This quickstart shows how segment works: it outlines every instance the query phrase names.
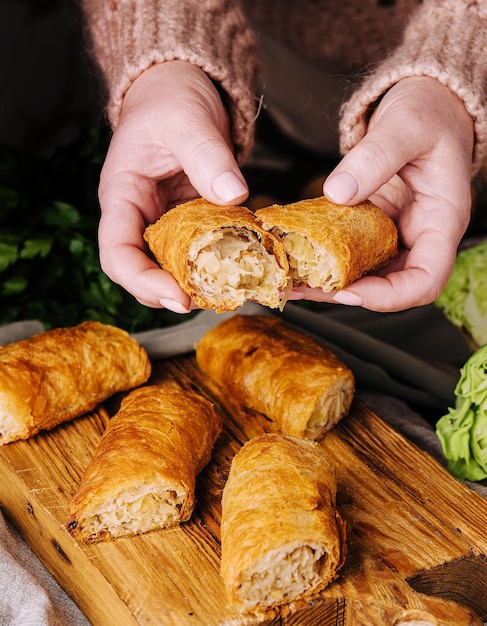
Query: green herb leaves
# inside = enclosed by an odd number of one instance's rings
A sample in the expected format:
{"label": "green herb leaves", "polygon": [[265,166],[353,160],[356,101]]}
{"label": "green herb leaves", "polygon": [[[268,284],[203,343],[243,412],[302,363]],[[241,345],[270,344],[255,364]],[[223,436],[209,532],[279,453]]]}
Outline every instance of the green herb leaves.
{"label": "green herb leaves", "polygon": [[7,146],[0,146],[0,325],[22,319],[39,319],[47,328],[75,325],[89,319],[116,325],[130,332],[175,323],[181,318],[169,312],[145,307],[107,277],[100,268],[97,241],[98,222],[100,213],[97,197],[98,179],[108,141],[108,134],[98,130],[83,132],[77,141],[47,157],[33,156]]}

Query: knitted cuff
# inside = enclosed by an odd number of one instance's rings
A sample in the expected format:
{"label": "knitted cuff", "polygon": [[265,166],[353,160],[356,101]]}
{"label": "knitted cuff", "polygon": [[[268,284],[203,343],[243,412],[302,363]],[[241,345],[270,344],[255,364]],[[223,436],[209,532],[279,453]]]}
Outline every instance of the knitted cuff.
{"label": "knitted cuff", "polygon": [[256,101],[253,91],[254,83],[258,70],[258,55],[256,41],[237,3],[230,0],[167,0],[163,4],[144,0],[120,0],[114,3],[103,0],[84,0],[85,15],[92,40],[92,52],[104,75],[109,95],[106,114],[113,129],[117,126],[125,93],[139,75],[154,64],[175,60],[186,61],[200,67],[218,86],[225,96],[225,103],[229,110],[236,156],[239,163],[244,160],[252,148],[256,110]]}
{"label": "knitted cuff", "polygon": [[486,9],[481,7],[481,2],[452,0],[448,2],[432,2],[419,9],[406,31],[403,44],[369,77],[365,79],[361,86],[342,107],[340,125],[340,149],[344,155],[366,134],[369,116],[373,106],[385,92],[400,80],[414,76],[428,76],[436,79],[457,95],[474,121],[475,139],[472,168],[473,174],[478,170],[487,151],[487,65],[484,58],[484,52],[487,47]]}

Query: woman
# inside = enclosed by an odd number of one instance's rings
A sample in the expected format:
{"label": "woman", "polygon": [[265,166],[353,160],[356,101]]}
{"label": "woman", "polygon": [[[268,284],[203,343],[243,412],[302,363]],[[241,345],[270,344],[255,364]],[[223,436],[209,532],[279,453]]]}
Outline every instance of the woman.
{"label": "woman", "polygon": [[[339,125],[342,160],[326,180],[323,193],[332,201],[351,204],[370,198],[394,218],[400,234],[401,253],[379,276],[366,276],[344,290],[326,295],[319,290],[299,288],[291,297],[341,303],[381,311],[395,311],[432,302],[443,288],[453,267],[457,248],[470,220],[470,179],[478,168],[487,146],[486,69],[482,56],[487,44],[487,3],[473,0],[376,1],[370,0],[247,0],[82,0],[93,51],[108,89],[108,114],[114,133],[102,172],[99,191],[102,213],[99,234],[101,264],[106,273],[144,304],[183,313],[191,310],[192,303],[169,274],[159,269],[147,255],[141,232],[171,206],[199,195],[218,204],[243,203],[249,192],[240,168],[251,153],[259,107],[280,99],[266,92],[267,60],[278,47],[323,76],[359,79],[350,98],[344,98]],[[310,87],[311,100],[320,80]]]}

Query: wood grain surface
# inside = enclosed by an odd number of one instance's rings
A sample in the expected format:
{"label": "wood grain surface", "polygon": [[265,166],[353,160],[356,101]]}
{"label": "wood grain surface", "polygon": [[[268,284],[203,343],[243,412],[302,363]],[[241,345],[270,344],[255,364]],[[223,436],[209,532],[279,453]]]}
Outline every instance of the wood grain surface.
{"label": "wood grain surface", "polygon": [[[191,520],[175,529],[90,545],[79,544],[65,531],[66,507],[107,423],[118,407],[119,395],[94,412],[23,442],[11,443],[0,448],[0,504],[7,517],[13,522],[42,561],[95,626],[167,625],[182,626],[249,624],[403,626],[408,625],[457,626],[482,624],[483,604],[477,597],[485,593],[485,573],[487,502],[452,478],[437,462],[401,436],[364,405],[356,400],[349,415],[321,442],[336,467],[338,478],[338,507],[347,524],[348,556],[337,580],[310,602],[295,603],[250,619],[229,613],[219,572],[220,558],[219,530],[221,494],[233,455],[248,438],[273,430],[273,424],[261,415],[245,409],[200,373],[192,354],[179,358],[155,363],[151,382],[169,379],[182,386],[196,390],[212,400],[225,417],[225,429],[216,444],[211,462],[198,478],[196,508]],[[481,578],[475,581],[475,571]]]}

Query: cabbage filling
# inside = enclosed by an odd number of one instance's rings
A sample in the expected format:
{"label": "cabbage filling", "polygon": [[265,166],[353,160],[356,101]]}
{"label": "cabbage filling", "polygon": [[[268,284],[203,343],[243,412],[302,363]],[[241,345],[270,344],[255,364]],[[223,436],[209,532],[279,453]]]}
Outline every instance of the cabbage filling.
{"label": "cabbage filling", "polygon": [[[230,298],[242,304],[247,300],[253,299],[258,295],[258,301],[264,304],[279,301],[279,290],[285,279],[286,273],[278,264],[274,256],[267,251],[255,233],[244,228],[236,229],[223,228],[196,242],[190,252],[190,258],[193,262],[192,279],[195,285],[208,295]],[[257,295],[254,290],[260,290]]]}
{"label": "cabbage filling", "polygon": [[140,488],[129,490],[121,493],[107,506],[102,510],[95,511],[82,522],[84,527],[89,527],[92,536],[97,536],[107,532],[113,537],[129,534],[137,534],[174,525],[180,521],[180,512],[183,506],[185,498],[185,493],[179,494],[172,490],[166,490],[156,493],[149,491],[148,487],[141,492]]}
{"label": "cabbage filling", "polygon": [[259,562],[257,566],[248,572],[247,577],[240,586],[239,593],[240,598],[247,608],[251,609],[261,605],[267,607],[275,604],[293,600],[302,594],[319,586],[329,566],[327,555],[318,546],[300,545],[299,547],[289,548],[284,554],[282,549],[269,552],[264,559]]}
{"label": "cabbage filling", "polygon": [[295,232],[285,233],[276,228],[272,230],[281,240],[286,250],[290,267],[292,277],[295,284],[306,284],[310,287],[331,290],[335,288],[339,279],[332,255],[328,253],[326,249],[320,247],[314,242],[301,233]]}
{"label": "cabbage filling", "polygon": [[318,439],[339,422],[342,417],[348,412],[354,393],[353,383],[339,381],[330,389],[319,398],[307,423],[304,437],[311,439]]}

